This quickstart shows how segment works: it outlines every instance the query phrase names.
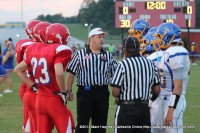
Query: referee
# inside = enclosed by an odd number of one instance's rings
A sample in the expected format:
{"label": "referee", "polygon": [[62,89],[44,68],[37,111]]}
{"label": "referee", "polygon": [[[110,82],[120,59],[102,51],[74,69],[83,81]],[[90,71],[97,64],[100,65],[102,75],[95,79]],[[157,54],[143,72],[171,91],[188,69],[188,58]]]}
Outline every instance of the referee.
{"label": "referee", "polygon": [[139,55],[140,45],[137,39],[133,37],[129,37],[124,40],[124,53],[125,59],[119,62],[112,80],[111,85],[113,89],[112,93],[115,98],[118,99],[117,104],[118,104],[115,116],[115,132],[120,133],[135,133],[133,132],[142,133],[150,133],[150,113],[148,105],[148,101],[150,96],[150,92],[152,92],[154,98],[158,95],[160,91],[159,86],[160,81],[157,69],[151,61]]}
{"label": "referee", "polygon": [[[75,131],[77,133],[88,133],[88,128],[91,128],[91,133],[105,133],[106,131],[105,126],[107,125],[107,121],[109,104],[109,94],[108,85],[110,84],[111,78],[114,74],[115,69],[117,65],[117,63],[114,58],[109,52],[104,50],[103,47],[104,42],[104,38],[106,34],[101,28],[96,28],[91,30],[89,34],[89,46],[76,52],[68,66],[67,71],[68,71],[67,86],[68,90],[71,91],[72,86],[74,79],[75,74],[77,78],[77,84],[78,88],[77,95],[77,125]],[[72,101],[72,95],[67,99]],[[88,125],[91,117],[91,125]]]}

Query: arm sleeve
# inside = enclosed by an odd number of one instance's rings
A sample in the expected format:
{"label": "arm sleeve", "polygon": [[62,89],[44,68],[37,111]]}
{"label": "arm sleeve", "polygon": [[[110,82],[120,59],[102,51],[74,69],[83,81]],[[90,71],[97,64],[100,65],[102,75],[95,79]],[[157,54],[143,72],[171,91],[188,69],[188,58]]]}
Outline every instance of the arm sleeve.
{"label": "arm sleeve", "polygon": [[79,56],[78,52],[76,52],[72,59],[69,63],[67,68],[67,72],[69,72],[75,75],[76,75],[79,64],[80,60],[79,62]]}
{"label": "arm sleeve", "polygon": [[66,69],[67,65],[71,59],[72,55],[72,51],[71,48],[67,47],[69,46],[62,45],[60,46],[56,49],[56,56],[54,64],[60,63],[64,65],[63,66],[64,72]]}
{"label": "arm sleeve", "polygon": [[182,68],[174,69],[172,70],[173,76],[173,80],[183,80],[183,76],[184,78],[183,73],[183,66]]}
{"label": "arm sleeve", "polygon": [[172,53],[166,53],[165,56],[165,64],[166,62],[171,69],[175,69],[183,67],[185,55],[188,55],[188,52],[182,52],[176,53],[172,52],[174,53],[170,52]]}
{"label": "arm sleeve", "polygon": [[121,63],[118,63],[115,73],[111,82],[110,86],[114,87],[121,88],[122,84],[123,76],[123,68]]}
{"label": "arm sleeve", "polygon": [[113,57],[112,55],[111,57],[111,65],[110,63],[111,67],[111,77],[113,77],[117,66],[117,62]]}
{"label": "arm sleeve", "polygon": [[23,58],[26,63],[28,67],[30,67],[31,61],[30,57],[29,59],[29,53],[31,52],[29,52],[31,48],[31,45],[29,48],[28,46],[24,53]]}
{"label": "arm sleeve", "polygon": [[23,61],[23,58],[24,52],[20,51],[16,51],[16,60],[18,64],[22,61]]}

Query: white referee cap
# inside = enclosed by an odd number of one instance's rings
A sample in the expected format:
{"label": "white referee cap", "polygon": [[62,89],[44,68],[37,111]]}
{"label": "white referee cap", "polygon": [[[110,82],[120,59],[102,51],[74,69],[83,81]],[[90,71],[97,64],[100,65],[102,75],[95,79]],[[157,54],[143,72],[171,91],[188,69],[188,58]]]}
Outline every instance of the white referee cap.
{"label": "white referee cap", "polygon": [[89,38],[94,35],[105,34],[103,35],[108,35],[108,33],[103,31],[101,28],[96,28],[92,29],[89,33],[89,37],[88,35]]}

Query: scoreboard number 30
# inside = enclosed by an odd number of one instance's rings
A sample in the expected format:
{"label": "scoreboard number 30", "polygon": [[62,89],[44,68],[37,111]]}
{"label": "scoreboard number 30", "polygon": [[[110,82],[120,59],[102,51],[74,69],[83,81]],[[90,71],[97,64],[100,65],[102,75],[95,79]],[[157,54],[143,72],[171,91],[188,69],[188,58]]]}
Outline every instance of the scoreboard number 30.
{"label": "scoreboard number 30", "polygon": [[130,20],[120,20],[121,24],[120,23],[120,27],[125,28],[130,27]]}

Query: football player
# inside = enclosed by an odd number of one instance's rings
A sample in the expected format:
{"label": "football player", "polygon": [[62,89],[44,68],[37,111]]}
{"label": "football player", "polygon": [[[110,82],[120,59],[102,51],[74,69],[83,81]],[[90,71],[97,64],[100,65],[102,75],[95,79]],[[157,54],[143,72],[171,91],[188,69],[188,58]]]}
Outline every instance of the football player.
{"label": "football player", "polygon": [[[56,23],[50,25],[47,29],[45,36],[46,43],[41,45],[42,44],[35,43],[28,47],[25,54],[25,60],[16,66],[15,73],[30,87],[34,90],[38,90],[36,101],[36,109],[38,116],[38,133],[46,133],[51,132],[54,125],[59,133],[72,133],[75,127],[71,111],[65,106],[66,102],[66,97],[67,93],[65,84],[64,80],[64,74],[66,67],[72,56],[72,52],[71,48],[67,46],[67,42],[70,36],[68,28],[62,24]],[[34,81],[31,80],[22,72],[28,68],[31,68],[34,76]]]}
{"label": "football player", "polygon": [[184,47],[178,46],[178,45],[181,40],[181,32],[179,26],[173,23],[162,23],[158,28],[155,34],[158,40],[161,49],[166,49],[164,53],[161,58],[161,61],[157,56],[157,60],[159,60],[158,68],[159,68],[161,79],[161,83],[160,87],[161,91],[157,99],[152,103],[151,110],[151,115],[152,133],[162,132],[179,133],[183,133],[183,114],[186,107],[185,95],[189,76],[190,67],[190,63],[188,51]]}
{"label": "football player", "polygon": [[[33,30],[35,26],[39,23],[41,23],[41,21],[39,20],[33,20],[28,23],[26,29],[25,27],[25,31],[27,35],[30,38],[28,39],[23,39],[17,42],[16,47],[16,60],[17,64],[18,64],[23,61],[24,53],[27,47],[35,42],[32,33],[33,35]],[[22,82],[22,83],[19,88],[19,91],[18,92],[20,97],[23,102],[23,127],[22,125],[23,132],[30,132],[30,130],[33,131],[33,128],[35,126],[30,126],[30,122],[27,108],[25,105],[25,99],[23,99],[25,93],[27,88],[27,85],[26,84]],[[26,73],[29,78],[31,76],[27,73]],[[31,127],[32,129],[30,129]]]}
{"label": "football player", "polygon": [[[166,49],[167,48],[162,47],[162,49],[159,43],[160,43],[160,42],[155,35],[157,28],[158,27],[153,27],[148,31],[150,32],[149,41],[151,46],[151,50],[153,46],[153,50],[154,52],[150,54],[147,58],[153,61],[157,68],[159,68],[159,65],[161,61],[161,57],[163,56],[164,52]],[[154,30],[151,30],[152,29]]]}
{"label": "football player", "polygon": [[140,45],[145,47],[143,48],[141,48],[142,54],[144,57],[147,57],[151,54],[155,52],[155,49],[157,52],[158,46],[158,45],[156,41],[157,40],[155,36],[154,35],[155,31],[156,33],[157,27],[152,27],[143,38],[142,41],[144,43]]}
{"label": "football player", "polygon": [[129,36],[133,36],[133,37],[137,38],[140,43],[140,45],[141,49],[140,54],[143,54],[145,50],[146,45],[144,44],[143,39],[143,38],[147,33],[150,28],[150,25],[146,20],[142,19],[138,19],[134,20],[131,24],[129,31],[128,29]]}

